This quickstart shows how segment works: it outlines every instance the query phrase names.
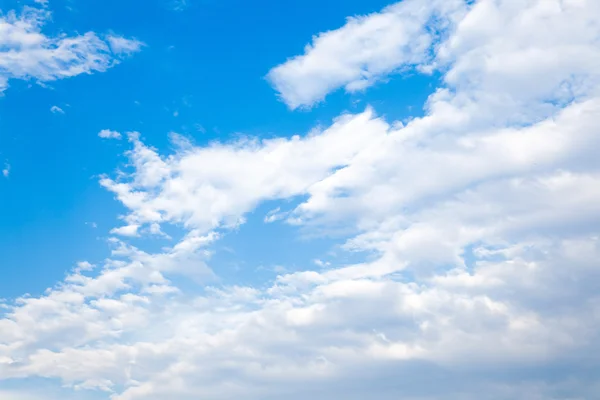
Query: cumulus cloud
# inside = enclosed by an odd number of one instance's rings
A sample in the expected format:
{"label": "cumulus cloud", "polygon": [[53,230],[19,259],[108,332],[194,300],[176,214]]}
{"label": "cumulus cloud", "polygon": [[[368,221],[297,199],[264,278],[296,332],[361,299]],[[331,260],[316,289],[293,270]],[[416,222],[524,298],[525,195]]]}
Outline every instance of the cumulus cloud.
{"label": "cumulus cloud", "polygon": [[4,91],[8,86],[9,79],[19,79],[46,82],[71,77],[78,75],[104,71],[119,62],[122,56],[139,50],[141,45],[137,40],[125,38],[113,35],[104,40],[93,32],[72,36],[60,35],[53,37],[45,35],[42,31],[43,26],[51,17],[50,12],[44,9],[25,7],[19,15],[14,11],[10,11],[0,17],[0,92]]}
{"label": "cumulus cloud", "polygon": [[50,111],[55,114],[63,114],[66,112],[63,109],[55,105],[50,108]]}
{"label": "cumulus cloud", "polygon": [[[443,83],[425,104],[425,115],[401,125],[386,121],[373,110],[337,118],[330,127],[299,136],[268,140],[248,139],[202,146],[179,142],[172,154],[162,154],[134,133],[129,135],[131,169],[116,176],[104,176],[100,182],[126,207],[125,226],[113,232],[158,233],[162,225],[177,225],[186,233],[162,251],[149,252],[112,237],[113,254],[100,266],[80,263],[61,284],[39,297],[26,296],[2,306],[6,311],[0,321],[0,376],[8,378],[43,377],[61,380],[69,388],[103,390],[112,400],[210,399],[345,398],[473,400],[595,398],[600,392],[597,380],[600,329],[600,162],[595,151],[600,145],[597,123],[600,113],[598,2],[531,0],[522,2],[480,0],[457,14],[450,29],[444,18],[433,18],[449,31],[424,59],[444,72]],[[318,261],[290,274],[283,269],[273,281],[250,286],[220,283],[209,262],[215,243],[232,229],[244,229],[245,216],[259,205],[272,200],[292,200],[297,205],[290,213],[275,209],[266,216],[320,234],[342,226],[344,249],[365,254],[361,262],[347,264]],[[198,291],[176,283],[181,275],[198,285]],[[411,2],[404,7],[427,10],[430,2]]]}
{"label": "cumulus cloud", "polygon": [[110,139],[116,139],[121,140],[122,136],[120,132],[107,129],[102,129],[98,134],[99,138]]}
{"label": "cumulus cloud", "polygon": [[230,144],[215,144],[208,147],[191,147],[169,157],[162,157],[152,148],[145,145],[135,133],[128,137],[134,148],[128,153],[131,163],[136,169],[135,175],[120,177],[120,181],[105,176],[100,183],[114,193],[120,201],[132,211],[125,219],[130,226],[164,222],[177,223],[206,232],[223,225],[234,226],[240,222],[244,214],[254,208],[259,202],[292,197],[306,192],[309,186],[322,179],[335,169],[348,164],[357,154],[373,140],[387,132],[385,122],[372,117],[372,110],[359,115],[341,117],[333,125],[323,132],[315,132],[304,138],[296,136],[289,139],[258,140],[246,139]]}

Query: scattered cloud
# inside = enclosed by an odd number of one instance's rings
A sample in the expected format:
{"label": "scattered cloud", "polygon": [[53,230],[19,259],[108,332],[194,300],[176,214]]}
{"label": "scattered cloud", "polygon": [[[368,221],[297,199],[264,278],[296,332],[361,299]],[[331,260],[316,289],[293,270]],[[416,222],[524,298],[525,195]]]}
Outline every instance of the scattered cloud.
{"label": "scattered cloud", "polygon": [[145,44],[135,39],[129,39],[119,36],[110,35],[106,38],[108,43],[113,54],[120,55],[129,55],[140,51]]}
{"label": "scattered cloud", "polygon": [[10,174],[11,167],[9,163],[5,163],[4,166],[4,168],[2,170],[2,175],[6,178],[8,178]]}
{"label": "scattered cloud", "polygon": [[120,140],[122,137],[121,133],[117,131],[115,131],[107,129],[102,129],[98,134],[99,138],[110,139],[115,139]]}
{"label": "scattered cloud", "polygon": [[124,236],[134,237],[139,236],[138,230],[140,226],[132,224],[133,225],[128,225],[117,228],[113,228],[110,232],[112,234]]}
{"label": "scattered cloud", "polygon": [[42,31],[43,26],[51,17],[51,13],[44,8],[25,7],[20,15],[11,10],[0,16],[0,27],[3,33],[0,37],[0,93],[8,87],[9,80],[14,79],[31,80],[43,83],[84,74],[104,71],[118,63],[123,55],[140,50],[141,43],[133,39],[128,39],[113,35],[104,40],[95,33],[91,32],[75,36],[60,35],[55,37],[46,36]]}
{"label": "scattered cloud", "polygon": [[55,105],[50,108],[50,111],[55,114],[65,114],[65,111],[61,108]]}
{"label": "scattered cloud", "polygon": [[285,212],[281,212],[280,207],[276,207],[278,208],[272,210],[268,212],[264,219],[265,224],[266,223],[272,223],[279,220],[285,219],[285,217],[289,214]]}

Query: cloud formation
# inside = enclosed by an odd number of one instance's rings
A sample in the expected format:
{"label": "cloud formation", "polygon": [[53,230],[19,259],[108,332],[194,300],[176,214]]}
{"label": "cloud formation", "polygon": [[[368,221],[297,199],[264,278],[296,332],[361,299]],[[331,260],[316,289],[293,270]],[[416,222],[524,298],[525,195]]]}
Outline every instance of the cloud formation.
{"label": "cloud formation", "polygon": [[[73,269],[64,281],[40,297],[25,297],[4,305],[6,312],[0,322],[0,376],[10,378],[42,377],[58,379],[71,388],[103,390],[113,400],[210,399],[345,398],[473,400],[595,398],[600,392],[597,380],[600,327],[600,174],[598,119],[600,115],[599,70],[600,4],[590,0],[530,0],[521,2],[481,0],[472,4],[407,1],[318,37],[325,41],[356,28],[356,41],[368,43],[374,30],[381,41],[397,41],[398,24],[434,7],[451,7],[451,19],[434,18],[435,30],[445,34],[414,51],[416,59],[444,72],[443,83],[428,99],[424,116],[400,125],[386,121],[370,108],[359,114],[339,116],[330,127],[299,136],[267,140],[250,139],[200,146],[174,136],[174,153],[166,155],[146,144],[139,133],[128,134],[130,169],[115,176],[104,176],[100,182],[128,209],[114,234],[150,235],[171,224],[185,232],[174,244],[158,252],[147,251],[112,237],[112,256],[101,265]],[[289,224],[318,234],[344,227],[344,249],[366,255],[362,262],[342,266],[320,262],[255,287],[220,284],[210,264],[214,244],[234,228],[244,229],[245,216],[263,202],[293,199],[267,215],[264,222]],[[292,97],[292,104],[308,104],[335,88],[363,78],[354,76],[331,85],[312,69],[301,77],[322,91]],[[394,29],[361,29],[375,21],[390,19]],[[334,53],[336,65],[353,64],[351,52]],[[177,283],[182,275],[202,289],[195,291]],[[386,74],[398,67],[389,63],[375,74]]]}
{"label": "cloud formation", "polygon": [[93,32],[72,36],[61,35],[54,37],[46,36],[42,31],[43,25],[51,18],[51,13],[45,9],[25,7],[21,13],[10,11],[0,17],[0,93],[6,89],[11,79],[31,80],[37,82],[48,82],[84,74],[104,71],[118,63],[126,55],[140,50],[142,43],[134,39],[129,39],[117,36],[110,36],[104,40]]}
{"label": "cloud formation", "polygon": [[432,59],[432,46],[442,36],[455,26],[468,9],[464,0],[436,0],[425,2],[418,0],[405,0],[385,8],[382,12],[365,16],[349,18],[345,26],[339,29],[322,33],[314,37],[312,44],[307,45],[304,54],[292,58],[271,70],[267,77],[289,108],[308,107],[319,101],[323,100],[328,93],[343,87],[349,92],[353,92],[365,89],[393,72],[418,67],[424,68]]}
{"label": "cloud formation", "polygon": [[[339,29],[316,35],[303,53],[270,70],[268,78],[290,108],[308,107],[321,100],[329,93],[343,87],[349,92],[365,89],[392,74],[414,68],[422,72],[443,71],[447,82],[456,88],[475,83],[471,88],[487,93],[495,93],[499,100],[504,90],[513,90],[523,85],[523,92],[532,95],[541,95],[543,91],[555,89],[554,85],[561,84],[561,90],[554,94],[566,100],[580,89],[580,85],[589,82],[588,72],[597,67],[595,15],[599,5],[589,1],[541,1],[526,0],[522,4],[512,5],[506,2],[451,0],[436,1],[406,0],[390,6],[380,12],[365,16],[349,18],[347,24]],[[580,78],[566,83],[557,82],[566,68],[571,68]],[[547,63],[546,75],[536,75],[537,65]],[[569,31],[569,21],[580,20],[584,24]],[[549,29],[546,38],[540,38],[540,29]],[[498,103],[499,112],[504,104]],[[534,74],[537,79],[527,79]]]}
{"label": "cloud formation", "polygon": [[122,136],[120,132],[107,129],[102,129],[98,134],[99,138],[110,139],[115,139],[119,140],[123,137]]}

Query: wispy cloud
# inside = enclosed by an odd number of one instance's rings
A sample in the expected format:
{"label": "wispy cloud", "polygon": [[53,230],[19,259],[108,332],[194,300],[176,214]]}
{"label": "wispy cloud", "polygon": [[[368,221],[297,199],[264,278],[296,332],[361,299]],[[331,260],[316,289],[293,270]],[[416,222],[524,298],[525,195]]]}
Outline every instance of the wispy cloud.
{"label": "wispy cloud", "polygon": [[141,45],[139,41],[112,35],[105,40],[101,39],[95,32],[89,32],[82,35],[72,36],[61,35],[54,37],[45,35],[42,31],[43,26],[51,17],[51,13],[46,9],[26,7],[22,13],[18,14],[14,11],[10,11],[0,17],[0,25],[3,33],[0,37],[0,93],[8,87],[9,79],[33,80],[39,82],[47,82],[93,72],[102,72],[118,63],[122,56],[140,50]]}
{"label": "wispy cloud", "polygon": [[140,51],[145,44],[135,39],[128,39],[120,36],[110,35],[107,38],[111,51],[116,55],[129,55]]}
{"label": "wispy cloud", "polygon": [[55,105],[50,108],[50,110],[51,112],[57,114],[65,114],[65,111],[61,108]]}
{"label": "wispy cloud", "polygon": [[189,7],[190,5],[190,0],[167,0],[167,4],[168,8],[174,11],[183,11]]}

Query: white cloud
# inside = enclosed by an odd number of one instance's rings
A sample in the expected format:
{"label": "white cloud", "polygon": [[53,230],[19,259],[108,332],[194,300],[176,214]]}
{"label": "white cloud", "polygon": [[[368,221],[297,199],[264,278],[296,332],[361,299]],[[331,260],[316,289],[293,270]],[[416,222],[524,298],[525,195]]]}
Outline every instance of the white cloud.
{"label": "white cloud", "polygon": [[65,111],[61,108],[55,105],[50,108],[50,110],[51,112],[57,114],[65,114]]}
{"label": "white cloud", "polygon": [[[343,87],[350,92],[362,90],[403,67],[414,67],[429,62],[431,57],[430,48],[439,35],[451,28],[466,11],[465,0],[435,0],[426,2],[419,0],[405,0],[370,15],[350,18],[344,27],[314,36],[312,45],[306,45],[305,54],[290,59],[269,71],[268,78],[290,108],[309,106],[323,99],[329,92]],[[431,23],[437,24],[432,28]]]}
{"label": "white cloud", "polygon": [[[597,33],[593,22],[599,5],[589,0],[562,2],[558,0],[540,1],[528,0],[521,4],[511,4],[505,0],[496,2],[481,0],[468,7],[466,0],[436,1],[405,0],[372,15],[351,18],[344,27],[317,35],[306,49],[305,54],[294,57],[270,71],[268,77],[285,102],[292,108],[311,105],[321,100],[330,92],[343,87],[349,92],[364,89],[399,69],[415,67],[428,70],[439,68],[446,73],[445,80],[457,88],[477,89],[479,97],[491,92],[501,101],[504,91],[522,89],[524,95],[543,96],[545,91],[552,91],[556,101],[565,101],[585,89],[581,87],[592,77],[586,74],[598,65],[594,41]],[[560,79],[566,67],[579,77],[562,83]],[[537,28],[551,30],[546,38],[540,38],[540,31],[533,30],[525,21],[533,21]],[[493,112],[498,115],[511,105],[498,101]],[[582,18],[586,22],[571,31],[569,21]],[[545,75],[536,74],[539,59],[544,60]],[[539,110],[522,109],[514,118]],[[506,34],[510,35],[511,40],[501,39]],[[541,104],[537,106],[548,108],[551,104]],[[440,43],[435,39],[448,37]]]}
{"label": "white cloud", "polygon": [[127,39],[123,37],[119,36],[109,35],[107,38],[110,48],[113,53],[117,55],[123,55],[121,54],[129,55],[134,53],[139,52],[144,45],[144,43],[134,39]]}
{"label": "white cloud", "polygon": [[102,129],[98,134],[99,138],[112,139],[116,139],[120,140],[122,137],[121,133],[112,130],[106,129]]}
{"label": "white cloud", "polygon": [[2,175],[6,178],[8,178],[10,174],[11,167],[10,164],[6,163],[5,162],[4,167],[2,170]]}
{"label": "white cloud", "polygon": [[[24,297],[8,305],[0,323],[0,374],[5,378],[42,377],[61,380],[67,387],[104,389],[113,400],[210,399],[343,398],[479,400],[520,399],[597,398],[600,388],[595,380],[600,327],[600,163],[595,150],[600,147],[597,123],[600,113],[599,49],[595,45],[600,36],[598,2],[531,0],[523,2],[481,0],[458,22],[430,62],[445,72],[444,83],[428,100],[425,116],[400,124],[389,124],[372,111],[340,117],[329,128],[289,139],[262,140],[246,139],[201,147],[180,141],[173,154],[163,156],[134,133],[129,135],[131,170],[115,178],[104,176],[101,182],[127,207],[126,226],[115,230],[139,234],[159,232],[162,224],[175,224],[187,233],[173,246],[152,254],[112,238],[113,254],[91,274],[75,268],[60,285],[39,297]],[[275,281],[243,286],[221,284],[208,265],[214,243],[233,227],[243,229],[244,216],[265,201],[286,199],[301,204],[286,218],[315,234],[343,229],[346,249],[368,252],[363,262],[291,273],[281,268]],[[174,276],[184,274],[203,289],[178,288]],[[545,62],[555,52],[556,63]]]}
{"label": "white cloud", "polygon": [[272,223],[285,218],[288,214],[289,213],[283,212],[281,211],[280,207],[278,207],[270,211],[265,215],[264,220],[265,223]]}
{"label": "white cloud", "polygon": [[305,193],[310,185],[322,179],[337,167],[348,164],[370,141],[385,133],[386,125],[380,120],[371,118],[372,113],[368,111],[361,115],[341,117],[328,129],[320,134],[316,132],[305,138],[278,139],[261,141],[246,139],[227,145],[216,144],[205,148],[195,148],[185,149],[171,157],[163,158],[153,149],[143,144],[136,133],[129,136],[135,148],[128,153],[136,172],[129,180],[116,181],[107,177],[101,180],[102,185],[115,193],[120,201],[133,211],[125,219],[129,225],[170,222],[177,223],[206,232],[221,225],[234,226],[240,222],[244,214],[266,199],[286,198]]}
{"label": "white cloud", "polygon": [[60,35],[53,37],[46,36],[42,31],[42,27],[51,17],[50,12],[44,9],[25,7],[22,13],[18,14],[14,11],[10,11],[0,17],[0,92],[5,90],[10,79],[32,80],[40,82],[46,82],[94,72],[102,72],[118,63],[123,55],[140,50],[140,42],[116,36],[109,36],[106,41],[93,32],[89,32],[82,35],[72,36]]}
{"label": "white cloud", "polygon": [[132,237],[139,236],[138,230],[140,226],[138,225],[128,225],[112,229],[109,233],[124,236],[128,236]]}

